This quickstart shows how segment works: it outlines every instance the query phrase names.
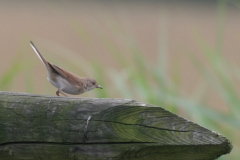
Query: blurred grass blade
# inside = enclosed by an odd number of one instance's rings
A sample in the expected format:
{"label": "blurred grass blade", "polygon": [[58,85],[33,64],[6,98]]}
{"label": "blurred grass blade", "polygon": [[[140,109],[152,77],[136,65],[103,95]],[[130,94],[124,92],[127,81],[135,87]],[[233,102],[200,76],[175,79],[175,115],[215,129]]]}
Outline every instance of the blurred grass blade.
{"label": "blurred grass blade", "polygon": [[25,91],[28,93],[34,93],[35,89],[34,82],[34,76],[32,74],[28,74],[33,72],[32,67],[33,69],[33,63],[32,63],[28,65],[29,66],[24,68],[27,68],[24,75],[26,76],[24,76],[25,78]]}
{"label": "blurred grass blade", "polygon": [[128,83],[127,82],[128,78],[129,80],[129,75],[132,74],[131,71],[126,69],[121,71],[122,72],[117,71],[113,69],[109,70],[109,75],[108,75],[110,78],[113,84],[114,88],[116,88],[118,92],[118,94],[119,94],[126,98],[128,97],[130,99],[134,98],[133,96],[132,87],[129,87]]}
{"label": "blurred grass blade", "polygon": [[218,8],[217,15],[217,20],[216,39],[215,43],[216,41],[216,51],[218,54],[222,54],[224,43],[222,42],[224,42],[225,26],[226,22],[227,10],[228,5],[227,4],[228,0],[218,0],[217,3],[217,10]]}
{"label": "blurred grass blade", "polygon": [[[203,52],[211,67],[212,71],[213,74],[209,74],[206,76],[205,77],[209,79],[216,88],[217,89],[219,90],[219,94],[222,96],[225,101],[231,105],[237,106],[235,107],[230,107],[231,110],[233,114],[240,113],[240,109],[237,107],[240,103],[236,89],[234,86],[234,83],[232,78],[230,75],[231,73],[229,68],[230,64],[228,64],[226,59],[225,58],[224,59],[222,54],[218,54],[205,43],[204,40],[201,40],[200,46],[204,49]],[[202,65],[201,68],[205,70],[205,73],[208,72],[208,68],[207,67]]]}
{"label": "blurred grass blade", "polygon": [[6,90],[4,91],[10,90],[11,86],[13,83],[16,77],[22,70],[23,69],[22,64],[21,62],[15,61],[10,67],[3,75],[0,80],[0,90]]}
{"label": "blurred grass blade", "polygon": [[159,24],[158,41],[158,66],[159,68],[162,72],[163,76],[165,76],[167,75],[168,63],[168,26],[167,11],[168,10],[165,9],[161,10],[161,13],[159,17]]}
{"label": "blurred grass blade", "polygon": [[109,98],[108,95],[107,89],[108,89],[107,76],[105,74],[104,69],[103,69],[101,64],[98,63],[100,62],[94,62],[96,63],[91,63],[93,64],[94,74],[94,78],[97,80],[98,84],[102,86],[104,88],[102,89],[98,89],[96,90],[97,96],[97,97],[102,98]]}

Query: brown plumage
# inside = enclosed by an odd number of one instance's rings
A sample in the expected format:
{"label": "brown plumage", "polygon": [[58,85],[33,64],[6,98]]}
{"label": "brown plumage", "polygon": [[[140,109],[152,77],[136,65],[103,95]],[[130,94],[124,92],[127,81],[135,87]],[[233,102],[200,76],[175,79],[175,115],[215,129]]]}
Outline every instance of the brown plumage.
{"label": "brown plumage", "polygon": [[33,49],[45,66],[48,72],[48,81],[53,85],[58,88],[57,92],[56,93],[59,97],[59,93],[63,94],[64,96],[68,96],[62,92],[74,95],[78,95],[91,90],[95,88],[99,88],[103,89],[96,81],[95,79],[88,78],[84,77],[80,77],[61,68],[47,61],[38,50],[32,41],[30,41],[30,44]]}

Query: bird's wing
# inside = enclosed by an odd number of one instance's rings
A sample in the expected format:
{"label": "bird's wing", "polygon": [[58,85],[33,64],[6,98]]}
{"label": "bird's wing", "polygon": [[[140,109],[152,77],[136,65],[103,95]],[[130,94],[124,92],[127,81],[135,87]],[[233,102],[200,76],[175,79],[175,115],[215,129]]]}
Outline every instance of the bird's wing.
{"label": "bird's wing", "polygon": [[61,68],[53,64],[51,64],[51,65],[57,73],[68,81],[72,84],[77,86],[82,85],[78,83],[82,82],[78,80],[82,79],[83,79],[83,78],[76,75]]}

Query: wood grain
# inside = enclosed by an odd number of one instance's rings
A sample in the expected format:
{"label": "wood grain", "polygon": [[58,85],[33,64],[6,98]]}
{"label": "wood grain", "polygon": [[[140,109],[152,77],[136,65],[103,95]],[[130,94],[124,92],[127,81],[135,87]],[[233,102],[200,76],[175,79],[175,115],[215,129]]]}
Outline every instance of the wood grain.
{"label": "wood grain", "polygon": [[[0,92],[0,159],[6,160],[17,159],[25,160],[30,159],[55,159],[59,160],[86,159],[147,159],[155,160],[164,159],[195,159],[215,159],[221,155],[229,153],[232,147],[231,142],[225,137],[178,116],[160,107],[131,100],[125,99],[104,99],[57,97],[44,96],[21,93]],[[87,120],[91,115],[91,117],[86,130]]]}

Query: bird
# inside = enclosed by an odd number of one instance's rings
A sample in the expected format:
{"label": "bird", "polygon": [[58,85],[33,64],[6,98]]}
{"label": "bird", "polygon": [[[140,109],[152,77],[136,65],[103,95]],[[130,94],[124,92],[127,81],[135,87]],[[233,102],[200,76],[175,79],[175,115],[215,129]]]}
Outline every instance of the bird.
{"label": "bird", "polygon": [[99,88],[102,89],[104,88],[100,86],[95,79],[84,77],[80,77],[59,67],[47,61],[42,55],[36,47],[32,41],[30,41],[30,45],[33,49],[39,58],[45,66],[47,70],[48,75],[47,80],[54,86],[59,90],[56,91],[56,95],[60,97],[59,93],[60,93],[65,96],[68,97],[65,93],[73,95],[78,95],[91,90],[95,88]]}

